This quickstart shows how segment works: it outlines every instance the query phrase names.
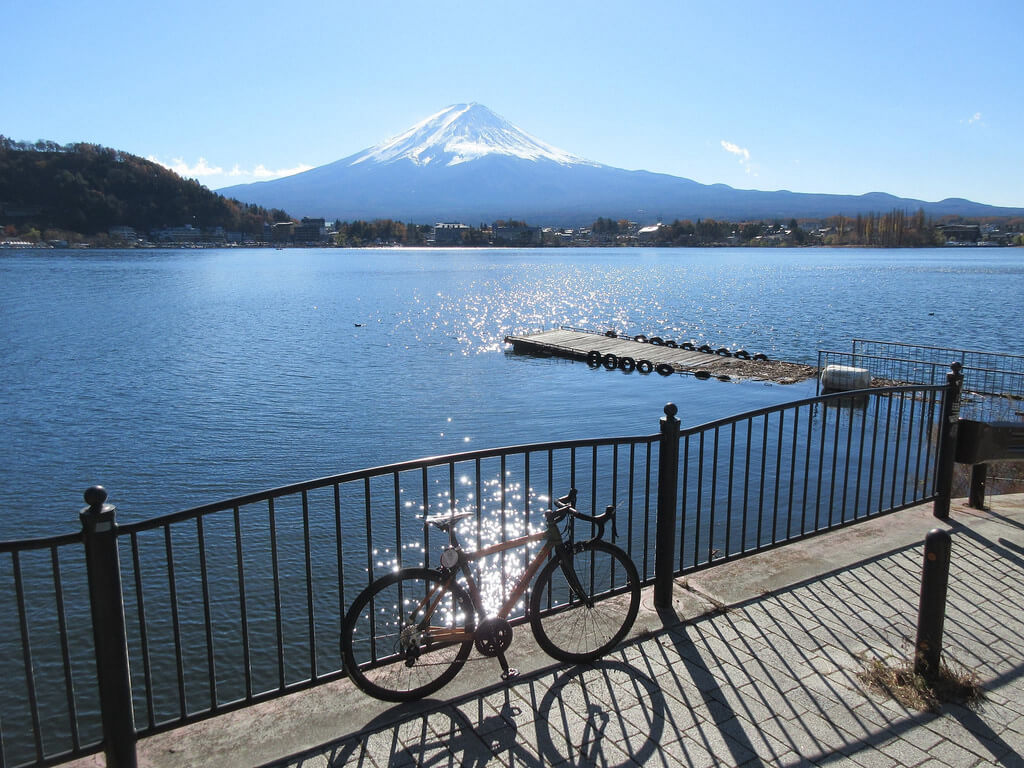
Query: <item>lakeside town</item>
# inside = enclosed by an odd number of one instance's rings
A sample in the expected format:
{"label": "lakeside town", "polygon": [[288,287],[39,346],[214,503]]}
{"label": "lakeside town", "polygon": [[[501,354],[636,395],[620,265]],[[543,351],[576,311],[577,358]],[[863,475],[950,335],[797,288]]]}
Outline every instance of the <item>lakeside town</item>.
{"label": "lakeside town", "polygon": [[474,226],[461,222],[439,222],[427,225],[397,222],[389,219],[349,222],[313,218],[264,223],[261,232],[230,231],[221,226],[203,228],[188,224],[140,232],[130,226],[113,226],[104,234],[82,238],[51,233],[5,231],[0,248],[100,248],[347,247],[795,247],[826,246],[927,247],[940,246],[1024,246],[1024,222],[1018,220],[976,223],[963,222],[936,224],[897,210],[888,214],[781,222],[727,222],[712,219],[643,225],[635,221],[598,218],[590,227],[541,227],[510,219]]}

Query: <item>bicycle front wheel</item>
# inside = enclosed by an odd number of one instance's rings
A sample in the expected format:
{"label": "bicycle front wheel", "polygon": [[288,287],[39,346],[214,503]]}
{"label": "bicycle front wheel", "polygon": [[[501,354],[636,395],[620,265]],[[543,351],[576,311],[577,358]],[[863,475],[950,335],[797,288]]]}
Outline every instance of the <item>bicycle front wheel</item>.
{"label": "bicycle front wheel", "polygon": [[435,692],[454,678],[471,651],[475,616],[470,597],[453,579],[443,580],[437,571],[423,568],[411,568],[374,580],[354,601],[346,616],[343,631],[342,650],[345,667],[353,682],[366,693],[384,700],[397,702],[414,700]]}
{"label": "bicycle front wheel", "polygon": [[[641,587],[638,573],[627,553],[615,545],[596,539],[579,546],[565,565],[576,577],[568,576],[559,557],[552,558],[538,577],[530,598],[530,623],[538,643],[550,655],[559,660],[576,663],[592,661],[605,654],[621,641],[632,626],[639,608]],[[576,589],[581,590],[586,599],[581,599]],[[575,588],[569,581],[577,581]]]}

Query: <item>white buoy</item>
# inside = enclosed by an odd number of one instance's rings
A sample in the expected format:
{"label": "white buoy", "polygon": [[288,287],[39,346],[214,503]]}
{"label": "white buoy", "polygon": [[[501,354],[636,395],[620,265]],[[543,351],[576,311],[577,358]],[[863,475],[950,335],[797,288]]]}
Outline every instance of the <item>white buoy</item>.
{"label": "white buoy", "polygon": [[869,371],[864,368],[832,364],[825,366],[820,375],[820,382],[824,391],[844,391],[864,389],[869,388],[871,379]]}

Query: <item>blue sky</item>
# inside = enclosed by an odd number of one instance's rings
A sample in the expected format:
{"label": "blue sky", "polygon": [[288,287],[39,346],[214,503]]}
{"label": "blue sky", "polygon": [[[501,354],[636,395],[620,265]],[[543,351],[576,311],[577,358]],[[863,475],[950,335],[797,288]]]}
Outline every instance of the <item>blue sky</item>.
{"label": "blue sky", "polygon": [[744,188],[861,194],[875,190],[929,200],[956,196],[999,205],[1024,206],[1024,1],[924,2],[870,0],[803,2],[497,2],[450,0],[373,2],[190,0],[152,5],[120,0],[6,2],[0,61],[0,133],[19,140],[90,141],[156,159],[214,188],[335,161],[388,138],[451,103],[479,101],[529,133],[562,149],[612,166],[655,171]]}

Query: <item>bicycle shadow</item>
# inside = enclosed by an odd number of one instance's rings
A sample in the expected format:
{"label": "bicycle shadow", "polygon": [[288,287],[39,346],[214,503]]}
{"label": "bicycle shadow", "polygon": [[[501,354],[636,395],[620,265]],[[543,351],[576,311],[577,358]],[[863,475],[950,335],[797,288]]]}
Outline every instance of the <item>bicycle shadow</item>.
{"label": "bicycle shadow", "polygon": [[665,701],[658,684],[641,670],[615,657],[590,665],[537,673],[449,701],[425,700],[416,704],[413,713],[408,705],[396,705],[375,718],[360,732],[268,764],[262,768],[311,768],[315,766],[424,766],[458,765],[472,767],[497,764],[530,768],[552,765],[618,767],[644,763],[658,750],[665,719]]}

